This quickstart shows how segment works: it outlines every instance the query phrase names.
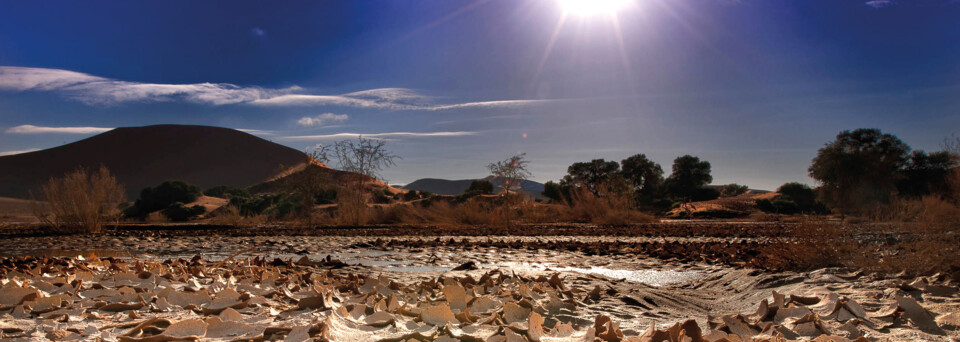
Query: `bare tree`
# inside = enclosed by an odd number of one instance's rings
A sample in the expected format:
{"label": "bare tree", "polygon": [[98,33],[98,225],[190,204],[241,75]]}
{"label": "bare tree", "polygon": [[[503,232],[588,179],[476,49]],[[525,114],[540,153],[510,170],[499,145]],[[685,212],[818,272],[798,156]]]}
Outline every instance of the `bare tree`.
{"label": "bare tree", "polygon": [[84,169],[78,169],[60,178],[52,178],[42,188],[43,199],[48,203],[50,214],[39,214],[38,218],[43,222],[51,225],[58,229],[71,232],[99,232],[106,221],[119,216],[119,205],[122,201],[124,191],[123,186],[119,184],[106,167],[101,166],[98,171],[89,173]]}
{"label": "bare tree", "polygon": [[523,183],[532,175],[527,168],[529,161],[525,160],[525,153],[520,153],[504,160],[489,164],[488,167],[492,175],[502,189],[502,194],[508,194],[512,188],[517,187],[521,192],[523,189]]}
{"label": "bare tree", "polygon": [[329,160],[327,153],[332,152],[340,170],[348,172],[343,175],[345,183],[343,190],[338,195],[339,210],[344,223],[355,224],[361,224],[365,221],[366,203],[366,184],[370,181],[374,181],[382,178],[380,172],[384,169],[395,165],[395,160],[401,158],[386,149],[386,141],[378,139],[369,139],[358,136],[357,140],[344,140],[334,143],[331,148],[319,147],[313,154],[314,158],[320,160]]}

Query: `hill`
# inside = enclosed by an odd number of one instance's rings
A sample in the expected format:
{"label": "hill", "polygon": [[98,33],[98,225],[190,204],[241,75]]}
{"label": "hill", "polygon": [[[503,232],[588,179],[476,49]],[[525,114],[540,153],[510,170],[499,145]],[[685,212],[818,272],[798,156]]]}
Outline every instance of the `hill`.
{"label": "hill", "polygon": [[[426,191],[443,195],[457,195],[464,192],[475,179],[452,180],[428,178],[420,179],[403,186],[403,189],[410,190]],[[528,180],[523,183],[523,190],[531,194],[538,199],[542,199],[542,192],[544,189],[544,184],[537,182]],[[483,179],[493,182],[495,187],[499,186],[498,182],[491,177],[493,176],[489,176]]]}
{"label": "hill", "polygon": [[293,166],[304,164],[309,158],[305,153],[240,131],[221,127],[180,125],[157,125],[153,126],[118,128],[92,137],[46,150],[0,157],[0,196],[27,198],[30,190],[36,192],[40,185],[53,177],[58,177],[79,167],[94,168],[105,165],[126,188],[127,200],[134,200],[144,187],[155,185],[167,179],[179,179],[206,188],[219,185],[244,187],[260,183],[278,176],[282,165]]}

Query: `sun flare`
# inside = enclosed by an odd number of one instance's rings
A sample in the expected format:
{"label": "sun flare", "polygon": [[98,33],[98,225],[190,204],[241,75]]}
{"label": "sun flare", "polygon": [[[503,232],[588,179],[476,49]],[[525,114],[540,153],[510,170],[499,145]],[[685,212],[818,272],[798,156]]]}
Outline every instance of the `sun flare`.
{"label": "sun flare", "polygon": [[584,16],[591,16],[601,14],[613,14],[630,2],[632,0],[558,0],[565,13],[570,14]]}

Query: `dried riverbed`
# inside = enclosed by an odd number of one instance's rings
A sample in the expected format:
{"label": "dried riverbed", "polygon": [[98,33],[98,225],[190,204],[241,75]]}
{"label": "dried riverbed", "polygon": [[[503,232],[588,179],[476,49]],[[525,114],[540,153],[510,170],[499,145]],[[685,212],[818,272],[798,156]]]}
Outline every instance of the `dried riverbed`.
{"label": "dried riverbed", "polygon": [[[178,306],[157,310],[162,286],[190,293],[205,289],[212,303],[227,287],[247,296],[248,303],[229,315],[263,338],[290,338],[296,327],[309,327],[306,336],[350,340],[384,326],[364,320],[389,319],[394,329],[423,330],[422,340],[453,336],[465,330],[490,332],[490,338],[534,340],[539,332],[572,338],[588,337],[587,330],[609,341],[619,333],[626,337],[657,333],[650,326],[665,329],[689,319],[708,337],[719,338],[721,333],[749,337],[782,337],[801,340],[830,335],[851,339],[866,337],[872,340],[957,340],[960,303],[956,284],[940,276],[910,279],[863,274],[854,270],[825,269],[806,273],[764,271],[681,259],[666,260],[633,254],[595,253],[557,248],[527,248],[523,245],[561,246],[542,242],[637,243],[678,243],[710,241],[716,237],[477,237],[466,239],[443,236],[428,239],[456,243],[424,244],[419,236],[374,237],[354,236],[170,236],[100,235],[15,237],[0,239],[0,252],[6,265],[2,295],[42,280],[63,289],[53,280],[66,275],[19,273],[10,268],[24,256],[39,256],[79,262],[77,258],[115,257],[118,263],[156,262],[183,258],[186,269],[194,257],[212,271],[183,278],[184,287],[156,278],[151,290],[133,288],[143,296],[143,307],[112,317],[94,303],[61,300],[59,310],[73,310],[65,321],[37,311],[24,300],[0,303],[0,322],[7,337],[44,337],[54,329],[74,338],[123,339],[133,326],[104,328],[108,325],[157,318],[176,322],[197,320],[190,329],[203,325],[208,339],[232,339],[210,335],[214,315],[225,321],[222,312]],[[360,286],[374,280],[405,294],[401,302],[412,303],[408,313],[376,307],[377,301],[347,304],[365,291],[337,290],[343,301],[321,308],[293,309],[302,298],[293,289],[317,291],[316,282],[303,283],[302,274],[332,274],[323,281],[336,282],[355,278]],[[227,282],[218,287],[215,275],[254,267],[264,267],[290,279],[288,284],[274,283],[270,286],[286,286],[292,295],[265,292],[258,295]],[[61,292],[78,296],[95,284],[123,287],[115,282],[119,272],[108,267],[91,281]],[[485,308],[483,314],[496,316],[493,321],[458,316],[487,294],[498,304]],[[455,320],[431,325],[423,310],[442,303],[452,308]],[[442,289],[452,285],[451,281],[470,291],[467,308]],[[497,279],[494,288],[477,288],[464,279],[482,280],[485,276]],[[40,297],[53,295],[57,290],[46,287]],[[521,318],[509,302],[521,303]],[[556,275],[564,288],[548,281]],[[757,243],[750,237],[741,237],[741,243]],[[435,292],[424,297],[425,283]],[[510,242],[506,244],[477,243],[494,240]],[[609,317],[613,323],[605,325],[599,317]],[[218,262],[233,256],[229,261],[215,268]],[[234,278],[241,283],[245,270]],[[301,275],[296,282],[289,276],[293,274]],[[388,299],[382,292],[373,298]],[[263,288],[262,277],[254,277]],[[161,335],[166,328],[154,328]]]}

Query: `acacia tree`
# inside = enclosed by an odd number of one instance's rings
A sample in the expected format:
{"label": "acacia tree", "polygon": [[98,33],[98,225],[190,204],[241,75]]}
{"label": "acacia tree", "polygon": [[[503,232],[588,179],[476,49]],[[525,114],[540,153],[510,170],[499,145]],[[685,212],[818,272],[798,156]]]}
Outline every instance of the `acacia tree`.
{"label": "acacia tree", "polygon": [[524,182],[532,175],[527,168],[529,161],[525,160],[525,153],[520,153],[504,160],[488,164],[488,168],[494,178],[502,189],[502,194],[508,194],[512,188],[517,187],[522,191]]}
{"label": "acacia tree", "polygon": [[658,192],[664,180],[662,167],[657,163],[650,160],[643,154],[636,154],[621,161],[621,173],[631,186],[638,199],[644,202],[648,202],[652,201]]}
{"label": "acacia tree", "polygon": [[568,188],[575,188],[584,187],[588,190],[595,196],[600,196],[600,188],[608,185],[614,177],[618,175],[620,171],[620,165],[615,161],[607,161],[603,159],[595,159],[588,162],[577,162],[568,167],[567,174],[561,181],[561,186]]}
{"label": "acacia tree", "polygon": [[345,184],[344,191],[338,192],[338,201],[340,205],[341,216],[347,224],[362,224],[365,218],[366,206],[366,186],[368,182],[381,179],[380,172],[384,169],[395,165],[395,160],[401,158],[386,149],[386,141],[379,139],[368,139],[358,135],[357,140],[343,140],[335,143],[330,147],[319,146],[313,154],[314,158],[321,161],[330,160],[326,154],[332,152],[338,164],[339,169],[347,172],[342,175]]}
{"label": "acacia tree", "polygon": [[707,161],[703,161],[697,157],[689,155],[685,155],[675,159],[672,168],[672,173],[665,181],[667,189],[671,194],[677,198],[687,201],[691,201],[696,194],[706,185],[712,182],[711,169],[711,164]]}
{"label": "acacia tree", "polygon": [[859,129],[851,131],[846,130],[839,133],[834,141],[819,150],[808,170],[810,176],[822,184],[821,188],[826,200],[831,201],[839,210],[842,220],[850,209],[870,202],[879,203],[885,202],[896,189],[896,184],[901,176],[901,171],[908,160],[909,146],[893,135],[883,133],[878,129]]}

